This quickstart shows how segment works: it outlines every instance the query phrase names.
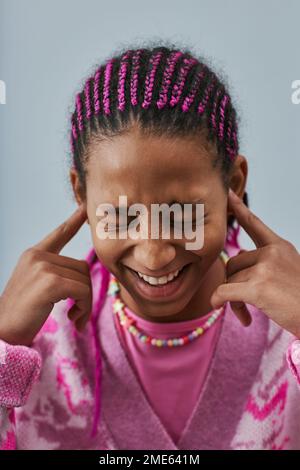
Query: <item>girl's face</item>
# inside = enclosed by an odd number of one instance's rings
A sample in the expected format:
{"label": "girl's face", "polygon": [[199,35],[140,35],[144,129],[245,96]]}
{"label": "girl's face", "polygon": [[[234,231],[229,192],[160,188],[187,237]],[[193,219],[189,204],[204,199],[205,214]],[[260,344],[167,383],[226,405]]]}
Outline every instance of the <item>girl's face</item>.
{"label": "girl's face", "polygon": [[[100,143],[94,143],[90,148],[86,181],[86,207],[95,250],[99,259],[119,281],[121,286],[121,296],[128,307],[145,318],[160,321],[171,321],[175,319],[185,319],[180,314],[188,308],[195,308],[193,300],[201,301],[211,285],[213,272],[222,269],[219,255],[225,244],[227,229],[227,195],[222,182],[219,170],[212,167],[212,155],[207,144],[203,145],[204,140],[196,137],[183,138],[151,137],[142,136],[136,126],[129,133]],[[171,205],[175,201],[181,203],[203,202],[204,206],[204,243],[201,249],[193,251],[185,249],[186,242],[191,241],[185,238],[177,239],[172,236],[172,224],[169,238],[151,238],[149,221],[149,237],[135,239],[129,238],[100,240],[95,230],[101,218],[95,213],[99,204],[108,203],[118,207],[120,195],[126,195],[128,208],[132,203],[141,203],[146,206],[150,215],[152,203]],[[154,296],[141,291],[138,286],[139,279],[133,271],[157,278],[184,267],[179,287],[173,294]],[[233,173],[233,189],[238,193],[242,191],[245,184],[247,168],[244,157],[238,157]],[[71,180],[76,194],[76,184]],[[128,224],[132,221],[133,217],[128,217]],[[124,224],[120,222],[124,233]]]}

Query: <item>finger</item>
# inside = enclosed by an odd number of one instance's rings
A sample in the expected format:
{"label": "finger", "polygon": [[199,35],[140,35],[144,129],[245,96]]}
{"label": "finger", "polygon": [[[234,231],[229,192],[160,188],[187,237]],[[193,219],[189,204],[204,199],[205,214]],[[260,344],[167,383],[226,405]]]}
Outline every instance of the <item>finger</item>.
{"label": "finger", "polygon": [[59,266],[54,264],[50,264],[52,265],[49,265],[49,269],[52,273],[56,274],[62,278],[66,278],[71,280],[75,280],[85,284],[90,287],[91,287],[91,281],[90,276],[84,273],[76,271],[77,270],[70,269],[63,266]]}
{"label": "finger", "polygon": [[87,217],[86,209],[83,203],[66,221],[61,224],[35,246],[38,249],[55,253],[59,253],[63,247],[67,244],[78,231],[85,221]]}
{"label": "finger", "polygon": [[[240,301],[230,301],[231,307],[233,311],[237,317],[240,321],[242,325],[246,327],[250,325],[252,321],[252,317],[244,302]],[[242,269],[236,272],[230,276],[226,278],[226,284],[241,283],[247,283],[251,278],[253,274],[253,270],[251,264],[250,267]]]}
{"label": "finger", "polygon": [[[56,282],[52,289],[52,302],[56,303],[63,299],[72,298],[75,302],[78,308],[82,313],[82,315],[87,315],[91,312],[92,306],[92,291],[90,287],[85,283],[73,279],[65,278],[61,278],[59,283]],[[49,286],[48,290],[52,288]]]}
{"label": "finger", "polygon": [[81,317],[77,320],[75,320],[75,324],[78,331],[83,331],[83,330],[88,322],[90,316],[83,316],[85,317]]}
{"label": "finger", "polygon": [[44,260],[54,265],[55,265],[68,268],[79,272],[88,276],[90,276],[90,269],[88,263],[84,260],[80,260],[54,253],[48,252],[43,251],[42,256],[43,260]]}
{"label": "finger", "polygon": [[69,310],[67,313],[68,318],[72,321],[74,321],[83,316],[81,311],[75,303]]}
{"label": "finger", "polygon": [[226,266],[226,274],[227,278],[228,278],[237,272],[250,267],[257,263],[259,254],[259,249],[249,250],[250,251],[242,250],[236,255],[228,259]]}
{"label": "finger", "polygon": [[253,292],[253,288],[250,283],[246,281],[247,282],[240,282],[228,283],[219,285],[212,295],[210,301],[214,308],[219,308],[224,305],[224,303],[228,301],[241,302],[252,304],[254,304],[255,296],[255,292]]}
{"label": "finger", "polygon": [[249,235],[254,242],[257,247],[261,247],[266,245],[277,241],[281,238],[264,223],[258,216],[254,214],[238,196],[229,188],[229,198],[228,200],[230,208],[232,209],[236,218],[239,223],[245,230]]}
{"label": "finger", "polygon": [[72,321],[73,321],[78,331],[82,331],[87,323],[90,317],[90,314],[83,315],[81,311],[77,306],[75,303],[70,310],[68,312],[68,318]]}
{"label": "finger", "polygon": [[248,327],[252,323],[252,319],[251,315],[246,306],[243,302],[230,302],[231,307],[233,311],[243,326]]}
{"label": "finger", "polygon": [[236,271],[230,275],[226,275],[226,280],[224,283],[225,285],[229,284],[246,282],[251,280],[255,274],[253,266],[256,266],[254,265],[250,265],[249,267],[245,267],[242,269]]}

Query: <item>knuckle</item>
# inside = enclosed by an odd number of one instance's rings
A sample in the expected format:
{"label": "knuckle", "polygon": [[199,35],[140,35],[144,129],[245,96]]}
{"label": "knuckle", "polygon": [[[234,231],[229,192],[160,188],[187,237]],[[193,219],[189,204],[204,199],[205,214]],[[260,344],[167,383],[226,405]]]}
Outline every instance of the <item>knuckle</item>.
{"label": "knuckle", "polygon": [[90,274],[90,269],[88,263],[84,260],[79,260],[80,266],[81,266],[84,273],[88,275]]}
{"label": "knuckle", "polygon": [[268,278],[270,273],[270,269],[268,263],[264,262],[261,262],[257,264],[256,269],[256,273],[258,278],[260,283],[263,278],[264,280]]}
{"label": "knuckle", "polygon": [[60,276],[53,272],[49,271],[46,274],[46,283],[48,287],[55,287],[62,284],[62,280]]}
{"label": "knuckle", "polygon": [[271,244],[267,246],[268,252],[268,256],[277,257],[279,254],[281,250],[281,249],[278,244]]}
{"label": "knuckle", "polygon": [[22,254],[20,258],[26,262],[30,262],[28,263],[34,262],[39,259],[40,255],[40,251],[33,247],[29,247],[31,248],[27,248]]}
{"label": "knuckle", "polygon": [[265,260],[272,265],[275,266],[279,265],[286,256],[286,250],[288,249],[288,245],[283,242],[284,243],[280,242],[275,244],[271,244],[266,247]]}
{"label": "knuckle", "polygon": [[51,273],[50,268],[50,266],[48,262],[44,260],[39,260],[37,264],[37,269],[39,273]]}
{"label": "knuckle", "polygon": [[89,299],[90,301],[91,297],[91,290],[90,285],[89,287],[86,283],[83,288],[84,293],[85,297]]}

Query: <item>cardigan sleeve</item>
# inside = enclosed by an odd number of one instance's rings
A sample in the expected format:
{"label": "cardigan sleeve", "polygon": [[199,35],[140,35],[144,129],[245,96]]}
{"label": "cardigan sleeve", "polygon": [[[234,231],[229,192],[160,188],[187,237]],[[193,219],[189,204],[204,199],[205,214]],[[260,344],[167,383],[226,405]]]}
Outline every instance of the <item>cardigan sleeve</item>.
{"label": "cardigan sleeve", "polygon": [[289,345],[287,350],[286,353],[286,357],[288,365],[292,373],[296,379],[300,390],[300,339],[294,339]]}
{"label": "cardigan sleeve", "polygon": [[12,345],[0,339],[0,450],[16,449],[15,416],[14,407],[18,407],[23,406],[26,402],[33,384],[38,378],[40,374],[42,362],[42,358],[38,351],[28,346],[18,345]]}

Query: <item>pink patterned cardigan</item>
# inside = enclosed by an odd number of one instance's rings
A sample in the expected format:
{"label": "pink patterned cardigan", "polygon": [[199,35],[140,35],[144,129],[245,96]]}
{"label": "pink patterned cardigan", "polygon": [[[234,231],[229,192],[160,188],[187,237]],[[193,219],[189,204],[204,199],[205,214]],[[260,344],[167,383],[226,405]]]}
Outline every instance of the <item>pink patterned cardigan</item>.
{"label": "pink patterned cardigan", "polygon": [[[93,288],[93,308],[91,320],[84,332],[78,333],[66,314],[73,302],[70,298],[56,304],[44,325],[30,346],[11,345],[0,339],[0,449],[10,450],[15,449],[149,449],[170,450],[239,449],[300,449],[300,340],[281,328],[254,306],[247,304],[253,319],[251,326],[247,328],[242,326],[232,311],[228,301],[214,353],[199,398],[178,442],[175,444],[149,403],[118,339],[112,316],[112,299],[107,293],[110,273],[101,265],[92,248],[86,258],[89,263]],[[236,255],[241,247],[228,239],[226,246],[229,256]]]}

